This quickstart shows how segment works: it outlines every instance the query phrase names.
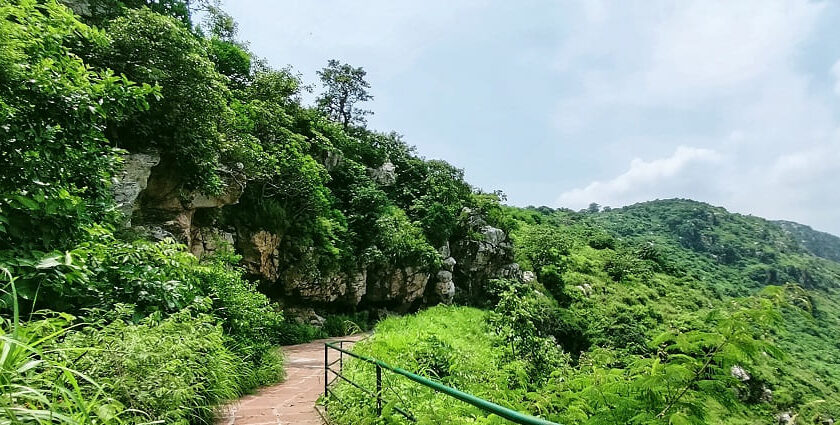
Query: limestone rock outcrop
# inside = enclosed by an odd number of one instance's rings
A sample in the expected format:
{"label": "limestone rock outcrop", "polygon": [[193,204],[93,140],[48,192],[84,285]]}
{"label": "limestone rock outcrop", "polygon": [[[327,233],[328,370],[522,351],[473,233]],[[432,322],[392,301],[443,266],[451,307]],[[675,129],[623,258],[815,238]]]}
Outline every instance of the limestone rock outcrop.
{"label": "limestone rock outcrop", "polygon": [[371,303],[396,305],[404,309],[422,298],[430,278],[430,273],[416,267],[409,266],[407,267],[380,271],[369,276],[367,292],[365,300]]}
{"label": "limestone rock outcrop", "polygon": [[306,303],[335,304],[346,307],[356,307],[367,292],[367,271],[362,271],[350,274],[344,273],[338,273],[321,276],[317,274],[307,275],[293,270],[284,273],[282,280],[283,296],[292,300],[300,300]]}
{"label": "limestone rock outcrop", "polygon": [[112,188],[114,199],[118,209],[123,213],[126,218],[124,225],[127,227],[131,225],[131,217],[138,208],[137,200],[142,191],[146,189],[152,168],[160,162],[160,156],[156,153],[131,153],[124,156],[122,167],[119,173],[115,176]]}
{"label": "limestone rock outcrop", "polygon": [[235,243],[235,238],[233,233],[224,231],[214,227],[194,227],[192,228],[190,250],[195,256],[200,258],[209,255],[222,248],[222,246],[233,247]]}
{"label": "limestone rock outcrop", "polygon": [[368,173],[372,180],[382,186],[390,186],[396,183],[396,166],[389,160],[383,163],[379,168],[369,168]]}
{"label": "limestone rock outcrop", "polygon": [[[238,172],[227,170],[220,170],[225,184],[218,194],[208,195],[198,191],[185,191],[175,165],[163,160],[151,168],[144,188],[139,191],[136,204],[132,206],[131,225],[155,239],[171,237],[191,248],[192,252],[199,257],[216,248],[219,240],[232,242],[232,231],[219,229],[211,230],[213,223],[195,219],[210,216],[206,212],[237,203],[245,187],[244,177]],[[142,176],[139,171],[132,174]],[[214,233],[218,238],[211,237]]]}
{"label": "limestone rock outcrop", "polygon": [[523,280],[523,272],[513,260],[512,244],[503,230],[489,225],[481,215],[465,207],[461,215],[466,217],[466,225],[470,230],[469,234],[478,235],[473,238],[466,238],[452,243],[451,250],[452,257],[458,262],[454,268],[453,275],[456,282],[456,298],[460,297],[468,301],[482,298],[482,291],[488,280],[496,278],[507,278]]}
{"label": "limestone rock outcrop", "polygon": [[[227,222],[228,229],[216,221],[224,207],[237,204],[245,188],[244,176],[229,170],[220,170],[226,184],[218,194],[209,195],[194,191],[185,191],[176,166],[152,154],[133,154],[127,157],[125,170],[115,186],[119,191],[120,204],[131,218],[131,225],[155,239],[172,238],[187,245],[192,253],[200,258],[229,245],[242,257],[242,263],[247,273],[264,283],[271,296],[289,306],[303,306],[335,310],[365,308],[383,308],[400,312],[410,311],[424,304],[453,303],[458,296],[479,298],[487,280],[502,277],[523,280],[524,273],[513,260],[511,243],[503,230],[490,225],[478,214],[466,209],[462,212],[469,235],[476,235],[445,243],[439,250],[439,260],[433,264],[371,265],[361,264],[338,271],[326,272],[318,270],[316,258],[305,253],[289,268],[282,236],[260,228],[259,223],[238,224]],[[380,185],[394,184],[396,175],[394,165],[387,160],[382,166],[369,172]],[[324,162],[333,166],[341,162],[341,157],[328,155]]]}
{"label": "limestone rock outcrop", "polygon": [[249,273],[263,277],[264,279],[273,281],[278,279],[279,275],[279,253],[278,249],[280,242],[279,236],[266,231],[259,231],[246,238],[240,239],[239,247],[242,253],[243,259],[246,269]]}

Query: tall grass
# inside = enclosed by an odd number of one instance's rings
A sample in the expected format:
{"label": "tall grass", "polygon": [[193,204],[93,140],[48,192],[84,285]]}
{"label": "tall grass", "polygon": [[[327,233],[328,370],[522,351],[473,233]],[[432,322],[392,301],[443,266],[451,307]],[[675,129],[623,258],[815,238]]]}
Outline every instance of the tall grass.
{"label": "tall grass", "polygon": [[8,270],[0,268],[0,274],[12,296],[12,318],[2,318],[0,325],[0,410],[4,414],[0,418],[0,425],[13,424],[122,424],[120,416],[124,411],[123,406],[107,397],[101,386],[85,375],[69,367],[49,352],[48,347],[70,328],[71,316],[56,314],[46,314],[40,319],[21,322],[14,277]]}
{"label": "tall grass", "polygon": [[[515,362],[503,364],[499,338],[486,325],[486,312],[474,308],[437,306],[410,316],[388,318],[378,324],[372,337],[355,345],[353,351],[382,360],[391,365],[411,371],[509,407],[520,407],[521,394],[509,390],[518,386],[516,377],[525,373],[524,365]],[[331,419],[338,424],[351,424],[408,423],[393,408],[398,407],[408,410],[422,423],[445,423],[449,424],[476,423],[493,423],[496,419],[473,407],[389,372],[383,371],[384,406],[382,419],[377,418],[374,400],[349,384],[341,382],[333,389],[338,396],[328,401],[328,409]],[[344,375],[368,389],[375,389],[375,368],[367,363],[345,358]]]}

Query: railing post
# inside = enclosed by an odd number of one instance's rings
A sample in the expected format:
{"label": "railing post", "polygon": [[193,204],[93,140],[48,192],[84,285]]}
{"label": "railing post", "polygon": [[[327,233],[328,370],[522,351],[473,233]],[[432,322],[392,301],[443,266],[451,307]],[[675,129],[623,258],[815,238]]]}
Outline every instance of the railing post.
{"label": "railing post", "polygon": [[324,405],[326,410],[328,394],[329,374],[329,370],[328,353],[329,347],[325,342],[324,347]]}
{"label": "railing post", "polygon": [[377,416],[382,416],[382,368],[378,363],[376,366],[376,387]]}
{"label": "railing post", "polygon": [[[339,371],[342,372],[343,372],[343,351],[339,351],[340,355],[339,362]],[[341,349],[343,350],[343,341],[342,339],[339,343]]]}

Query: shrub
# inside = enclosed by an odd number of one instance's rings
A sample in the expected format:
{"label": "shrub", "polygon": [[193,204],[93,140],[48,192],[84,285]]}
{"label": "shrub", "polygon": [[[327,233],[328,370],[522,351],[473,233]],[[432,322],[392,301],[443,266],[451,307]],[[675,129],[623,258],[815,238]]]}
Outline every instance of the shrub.
{"label": "shrub", "polygon": [[[65,424],[120,424],[124,409],[123,405],[109,397],[98,383],[69,366],[67,362],[52,354],[47,348],[68,331],[72,316],[45,312],[38,314],[39,318],[22,323],[19,318],[18,304],[14,302],[12,319],[0,318],[0,408],[6,416],[0,422],[12,424],[58,423]],[[3,291],[12,292],[12,300],[16,301],[15,281],[7,270],[0,268],[0,281],[6,281]],[[84,394],[80,389],[83,385],[92,389]]]}
{"label": "shrub", "polygon": [[19,291],[26,300],[38,307],[78,313],[87,308],[108,308],[117,303],[131,303],[135,305],[136,320],[154,312],[172,313],[190,305],[199,293],[196,271],[198,267],[197,259],[188,252],[186,247],[171,240],[159,242],[137,241],[130,243],[116,240],[108,230],[100,229],[88,229],[90,241],[82,243],[70,251],[42,253],[37,251],[21,254],[14,252],[0,252],[0,261],[9,265],[20,278]]}
{"label": "shrub", "polygon": [[138,421],[160,420],[168,424],[211,423],[213,406],[236,397],[241,393],[242,381],[249,376],[249,366],[226,347],[226,337],[214,318],[207,314],[185,309],[164,319],[157,313],[136,324],[126,320],[134,314],[128,306],[118,307],[116,320],[106,325],[90,326],[80,331],[70,333],[60,346],[68,361],[76,368],[100,383],[115,398],[127,407],[144,412],[149,416],[137,417]]}
{"label": "shrub", "polygon": [[279,311],[279,307],[271,303],[267,297],[256,290],[255,284],[242,278],[242,271],[218,259],[196,273],[202,290],[212,300],[213,314],[221,320],[224,331],[232,340],[231,349],[244,360],[257,368],[246,386],[250,387],[276,382],[282,374],[282,357],[278,357],[273,348],[280,342],[284,325],[283,314]]}
{"label": "shrub", "polygon": [[337,314],[330,314],[325,317],[326,320],[322,328],[323,332],[327,335],[331,337],[345,336],[360,332],[369,330],[371,327],[370,319],[367,310],[353,315]]}
{"label": "shrub", "polygon": [[318,339],[325,338],[328,336],[322,329],[306,323],[301,324],[288,321],[282,325],[278,335],[278,340],[280,344],[287,345],[291,345],[303,343]]}
{"label": "shrub", "polygon": [[25,0],[0,3],[0,136],[2,151],[0,155],[0,233],[0,249],[36,249],[67,248],[86,225],[111,218],[112,201],[108,191],[109,179],[119,161],[118,152],[106,140],[104,130],[107,122],[121,122],[125,115],[148,109],[147,97],[158,92],[148,85],[137,85],[105,68],[88,67],[73,51],[81,45],[102,46],[108,42],[105,34],[78,21],[71,11],[54,1]]}

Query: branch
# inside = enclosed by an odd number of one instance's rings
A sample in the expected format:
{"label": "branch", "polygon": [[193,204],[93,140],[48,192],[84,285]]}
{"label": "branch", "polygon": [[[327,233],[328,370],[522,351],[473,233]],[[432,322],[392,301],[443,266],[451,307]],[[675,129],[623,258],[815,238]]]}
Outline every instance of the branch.
{"label": "branch", "polygon": [[696,371],[694,376],[679,393],[677,397],[670,401],[666,406],[657,416],[657,418],[663,418],[668,412],[687,392],[690,388],[699,378],[703,371],[709,367],[715,356],[729,341],[732,335],[728,335],[724,341],[708,354],[708,358],[701,368]]}

